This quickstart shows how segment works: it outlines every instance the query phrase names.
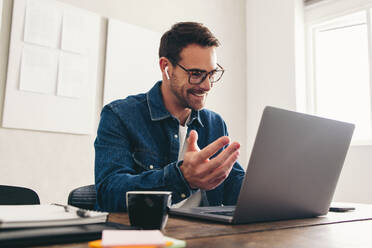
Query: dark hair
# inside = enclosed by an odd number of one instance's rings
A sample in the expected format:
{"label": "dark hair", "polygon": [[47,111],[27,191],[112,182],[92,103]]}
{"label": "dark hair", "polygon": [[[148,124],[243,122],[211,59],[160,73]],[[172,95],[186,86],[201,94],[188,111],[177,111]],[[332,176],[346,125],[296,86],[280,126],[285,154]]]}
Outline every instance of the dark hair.
{"label": "dark hair", "polygon": [[159,50],[159,57],[164,57],[168,58],[173,65],[174,65],[180,61],[180,54],[183,48],[191,44],[196,44],[205,47],[209,47],[214,46],[218,47],[220,43],[218,40],[207,27],[200,23],[194,22],[180,22],[173,25],[170,30],[163,34],[161,38]]}

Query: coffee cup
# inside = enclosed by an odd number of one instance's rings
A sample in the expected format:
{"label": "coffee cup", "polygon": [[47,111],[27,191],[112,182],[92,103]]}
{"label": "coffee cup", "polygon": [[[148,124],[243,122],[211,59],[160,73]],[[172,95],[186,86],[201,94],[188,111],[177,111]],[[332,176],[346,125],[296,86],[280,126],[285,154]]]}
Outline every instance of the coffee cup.
{"label": "coffee cup", "polygon": [[126,201],[129,218],[131,225],[145,229],[164,229],[167,222],[168,216],[168,211],[171,204],[171,196],[172,192],[166,191],[128,191],[126,194]]}

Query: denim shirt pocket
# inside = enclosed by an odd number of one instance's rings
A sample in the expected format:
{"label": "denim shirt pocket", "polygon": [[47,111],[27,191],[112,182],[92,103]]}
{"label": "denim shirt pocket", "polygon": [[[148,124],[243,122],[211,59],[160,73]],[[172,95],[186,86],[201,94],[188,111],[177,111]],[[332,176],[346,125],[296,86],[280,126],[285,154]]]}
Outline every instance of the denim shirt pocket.
{"label": "denim shirt pocket", "polygon": [[152,170],[158,170],[162,169],[162,162],[160,158],[155,154],[151,151],[147,150],[136,150],[132,153],[132,157],[134,161],[136,171],[140,172]]}

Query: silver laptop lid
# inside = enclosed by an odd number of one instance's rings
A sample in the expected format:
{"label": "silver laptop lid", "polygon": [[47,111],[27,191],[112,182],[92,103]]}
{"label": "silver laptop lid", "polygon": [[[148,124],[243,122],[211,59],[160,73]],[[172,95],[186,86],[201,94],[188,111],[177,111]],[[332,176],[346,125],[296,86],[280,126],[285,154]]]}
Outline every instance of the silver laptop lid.
{"label": "silver laptop lid", "polygon": [[271,107],[266,107],[263,114],[239,197],[234,215],[233,222],[240,223],[310,217],[326,214],[330,205],[352,136],[354,125],[342,122],[299,113]]}

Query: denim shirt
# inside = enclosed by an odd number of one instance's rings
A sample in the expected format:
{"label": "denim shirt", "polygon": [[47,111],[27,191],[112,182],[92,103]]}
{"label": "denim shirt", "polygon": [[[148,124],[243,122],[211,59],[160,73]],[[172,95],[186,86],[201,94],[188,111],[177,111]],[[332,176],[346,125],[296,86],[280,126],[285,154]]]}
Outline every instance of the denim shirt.
{"label": "denim shirt", "polygon": [[[168,112],[163,103],[160,86],[162,82],[158,81],[149,92],[128,97],[125,99],[112,102],[103,108],[95,142],[95,182],[97,193],[97,210],[113,212],[126,211],[126,191],[138,190],[172,191],[172,204],[179,202],[194,193],[196,189],[191,189],[181,172],[179,166],[182,161],[177,161],[180,143],[178,135],[179,127],[179,121]],[[196,130],[198,134],[198,147],[202,149],[220,137],[228,134],[225,122],[219,115],[211,111],[205,109],[198,111],[192,111],[188,125],[188,133],[192,130]],[[209,205],[235,205],[244,175],[244,169],[236,162],[226,180],[213,190],[207,191],[206,195]]]}

